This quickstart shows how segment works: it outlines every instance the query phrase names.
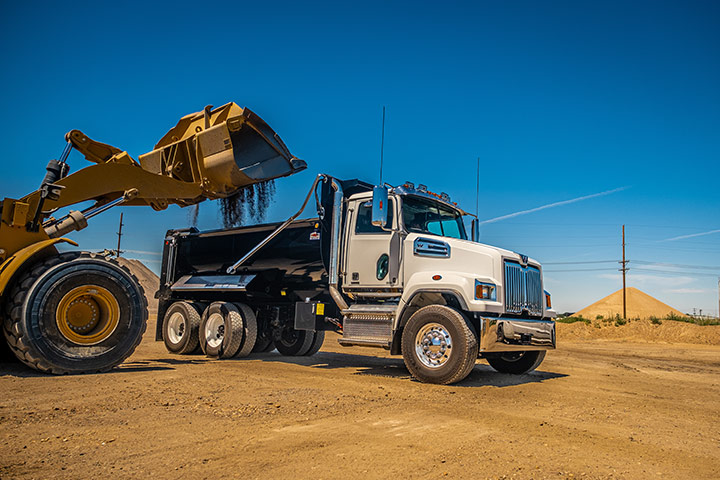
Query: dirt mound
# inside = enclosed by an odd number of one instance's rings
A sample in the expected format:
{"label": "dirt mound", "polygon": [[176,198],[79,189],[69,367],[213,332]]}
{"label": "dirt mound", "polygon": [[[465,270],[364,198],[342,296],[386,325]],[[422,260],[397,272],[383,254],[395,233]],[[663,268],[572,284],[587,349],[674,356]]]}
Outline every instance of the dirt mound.
{"label": "dirt mound", "polygon": [[131,259],[120,257],[118,260],[120,264],[127,267],[138,279],[145,292],[145,295],[148,301],[148,308],[150,314],[157,314],[158,301],[154,297],[155,293],[158,289],[159,285],[159,277],[140,261],[135,259]]}
{"label": "dirt mound", "polygon": [[618,340],[643,343],[682,343],[706,345],[720,345],[720,325],[704,326],[678,321],[662,320],[660,324],[653,323],[649,320],[644,319],[640,320],[629,320],[625,325],[616,325],[614,321],[610,322],[599,320],[592,320],[589,324],[581,321],[570,324],[557,323],[557,330],[558,344],[562,344],[563,340]]}
{"label": "dirt mound", "polygon": [[[629,287],[626,290],[627,318],[648,318],[652,316],[663,318],[671,313],[684,318],[685,314],[645,293],[633,287]],[[575,313],[575,316],[581,316],[587,319],[593,320],[599,315],[608,318],[618,315],[623,316],[623,301],[622,288],[616,292],[606,297]]]}

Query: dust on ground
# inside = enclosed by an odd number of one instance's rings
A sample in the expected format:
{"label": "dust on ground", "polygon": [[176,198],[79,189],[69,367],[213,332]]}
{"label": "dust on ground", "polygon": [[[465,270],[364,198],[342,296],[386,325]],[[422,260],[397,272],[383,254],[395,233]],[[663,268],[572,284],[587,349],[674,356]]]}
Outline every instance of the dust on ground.
{"label": "dust on ground", "polygon": [[275,352],[234,360],[211,360],[201,356],[173,356],[148,334],[134,355],[116,370],[106,374],[56,377],[39,374],[18,364],[0,364],[0,478],[90,478],[110,475],[114,478],[276,478],[322,479],[443,477],[480,479],[487,478],[720,478],[720,346],[578,339],[563,325],[559,325],[559,348],[549,353],[537,372],[519,376],[497,374],[481,359],[467,379],[453,387],[422,384],[411,379],[400,357],[390,357],[381,349],[339,347],[336,335],[329,335],[321,352],[312,357],[284,357]]}

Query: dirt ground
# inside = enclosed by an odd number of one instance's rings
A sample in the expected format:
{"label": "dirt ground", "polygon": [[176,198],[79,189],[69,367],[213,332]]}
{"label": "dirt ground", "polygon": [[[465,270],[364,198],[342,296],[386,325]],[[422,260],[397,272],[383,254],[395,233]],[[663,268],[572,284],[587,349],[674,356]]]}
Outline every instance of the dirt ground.
{"label": "dirt ground", "polygon": [[720,478],[720,345],[640,343],[623,340],[578,339],[571,331],[563,338],[564,325],[559,325],[559,344],[535,373],[519,376],[498,374],[481,360],[466,381],[454,386],[425,385],[411,380],[400,357],[386,357],[384,350],[339,347],[334,336],[328,337],[320,354],[309,358],[282,357],[276,352],[243,359],[218,361],[199,356],[172,356],[149,335],[128,362],[108,374],[56,377],[37,374],[18,364],[0,363],[0,478],[90,478],[110,475],[114,478],[207,478],[318,479],[447,477],[452,478]]}

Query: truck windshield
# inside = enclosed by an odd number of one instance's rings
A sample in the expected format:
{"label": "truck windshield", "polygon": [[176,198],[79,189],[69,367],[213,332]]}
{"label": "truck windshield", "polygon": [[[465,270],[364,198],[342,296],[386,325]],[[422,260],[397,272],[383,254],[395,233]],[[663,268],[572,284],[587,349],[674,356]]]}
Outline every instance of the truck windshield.
{"label": "truck windshield", "polygon": [[406,229],[411,232],[426,233],[454,238],[467,239],[461,215],[456,211],[432,200],[428,200],[412,196],[407,195],[403,197],[403,209],[402,216]]}

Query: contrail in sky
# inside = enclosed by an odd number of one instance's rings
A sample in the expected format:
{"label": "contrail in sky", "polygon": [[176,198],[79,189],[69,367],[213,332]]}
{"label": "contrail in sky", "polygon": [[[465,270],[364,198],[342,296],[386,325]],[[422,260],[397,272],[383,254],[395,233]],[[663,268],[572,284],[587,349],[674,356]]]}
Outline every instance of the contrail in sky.
{"label": "contrail in sky", "polygon": [[716,233],[720,233],[720,229],[715,229],[717,230],[712,230],[710,231],[680,236],[669,238],[661,241],[674,241],[678,240],[691,238],[695,237],[708,235]]}
{"label": "contrail in sky", "polygon": [[486,224],[491,223],[539,211],[546,209],[570,204],[589,199],[607,195],[625,190],[630,187],[624,186],[626,187],[621,187],[611,190],[563,201],[553,203],[534,208],[513,213],[479,222],[479,224]]}

